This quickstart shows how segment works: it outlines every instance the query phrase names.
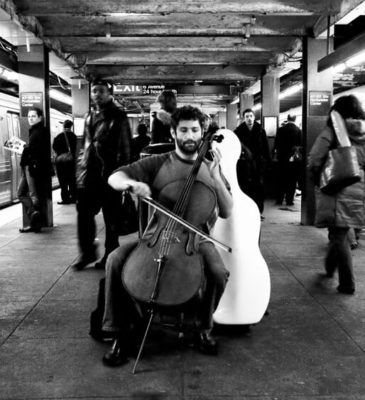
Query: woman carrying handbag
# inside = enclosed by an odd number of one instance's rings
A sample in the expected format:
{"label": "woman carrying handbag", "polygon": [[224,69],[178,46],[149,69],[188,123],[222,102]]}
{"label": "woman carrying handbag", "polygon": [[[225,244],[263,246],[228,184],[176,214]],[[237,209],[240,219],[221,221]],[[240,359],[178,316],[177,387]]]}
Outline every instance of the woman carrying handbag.
{"label": "woman carrying handbag", "polygon": [[[337,288],[339,293],[351,294],[355,293],[355,283],[353,271],[352,258],[348,235],[350,228],[360,228],[364,226],[365,217],[365,210],[364,206],[365,194],[364,171],[365,167],[365,113],[359,100],[354,95],[348,95],[337,99],[331,109],[330,116],[327,122],[327,126],[315,141],[308,158],[308,166],[309,172],[316,186],[316,214],[315,223],[317,227],[328,227],[330,241],[325,261],[325,277],[332,278],[338,268],[339,284]],[[334,186],[328,184],[337,170],[349,170],[349,176],[339,178]],[[335,158],[344,153],[343,159]],[[347,161],[339,168],[345,157]],[[343,144],[347,140],[348,144]]]}

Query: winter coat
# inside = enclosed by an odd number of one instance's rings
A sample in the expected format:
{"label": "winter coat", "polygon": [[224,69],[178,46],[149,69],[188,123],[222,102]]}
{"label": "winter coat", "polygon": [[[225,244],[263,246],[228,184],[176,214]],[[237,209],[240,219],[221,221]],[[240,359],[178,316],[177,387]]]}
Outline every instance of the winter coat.
{"label": "winter coat", "polygon": [[78,164],[77,173],[77,181],[78,187],[90,187],[106,181],[111,173],[117,168],[130,162],[131,154],[131,131],[126,113],[117,107],[113,101],[109,101],[98,113],[94,109],[86,116],[83,140],[84,145],[83,150],[83,154]]}
{"label": "winter coat", "polygon": [[131,162],[136,161],[140,158],[140,154],[143,148],[144,148],[149,145],[151,138],[147,135],[139,135],[132,139],[132,157]]}
{"label": "winter coat", "polygon": [[274,145],[274,149],[277,153],[278,161],[283,162],[288,162],[291,157],[294,153],[296,147],[301,146],[301,130],[296,126],[294,122],[289,121],[283,126],[278,129]]}
{"label": "winter coat", "polygon": [[247,164],[247,168],[251,180],[262,180],[265,168],[271,160],[267,136],[265,130],[255,121],[252,130],[249,130],[245,122],[243,123],[236,128],[234,132],[240,140],[242,149],[241,160],[242,161]]}
{"label": "winter coat", "polygon": [[329,150],[336,148],[336,139],[333,130],[327,127],[317,138],[310,152],[308,160],[308,168],[313,182],[317,185],[316,190],[316,213],[315,224],[319,227],[339,227],[360,228],[365,225],[365,184],[364,180],[365,158],[365,121],[361,120],[347,119],[346,124],[351,143],[356,149],[361,175],[361,181],[346,187],[334,195],[328,195],[321,192],[318,187],[320,172],[326,160]]}
{"label": "winter coat", "polygon": [[55,152],[57,156],[61,154],[68,153],[69,150],[67,144],[65,136],[66,133],[71,153],[75,159],[76,152],[77,138],[74,132],[70,131],[66,132],[63,132],[57,135],[54,140],[53,143],[53,149]]}
{"label": "winter coat", "polygon": [[156,114],[155,118],[153,119],[151,133],[151,144],[160,143],[172,143],[173,139],[171,135],[171,114],[161,108]]}
{"label": "winter coat", "polygon": [[25,147],[21,157],[20,164],[23,167],[28,166],[30,174],[34,177],[43,177],[51,174],[52,170],[50,147],[50,134],[48,129],[44,126],[42,121],[29,128],[29,143]]}

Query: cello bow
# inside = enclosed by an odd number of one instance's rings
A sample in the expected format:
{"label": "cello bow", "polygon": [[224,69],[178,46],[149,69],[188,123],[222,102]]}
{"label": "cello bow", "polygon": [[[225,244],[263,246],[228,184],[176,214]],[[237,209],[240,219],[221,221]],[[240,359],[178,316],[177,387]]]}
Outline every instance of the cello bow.
{"label": "cello bow", "polygon": [[195,226],[186,221],[175,214],[151,198],[149,197],[140,197],[141,200],[156,209],[182,225],[200,236],[216,245],[222,249],[230,253],[232,252],[232,248],[217,240],[211,237],[195,227]]}

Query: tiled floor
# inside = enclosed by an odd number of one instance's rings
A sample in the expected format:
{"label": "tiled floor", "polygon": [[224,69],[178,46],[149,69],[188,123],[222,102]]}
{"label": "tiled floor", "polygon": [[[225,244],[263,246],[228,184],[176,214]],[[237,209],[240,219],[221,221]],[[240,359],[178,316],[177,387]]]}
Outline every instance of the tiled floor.
{"label": "tiled floor", "polygon": [[[101,359],[108,345],[96,342],[88,335],[89,313],[95,307],[98,282],[104,273],[91,268],[78,273],[68,267],[77,256],[76,215],[74,206],[61,206],[54,204],[55,227],[40,234],[18,234],[20,208],[0,210],[0,399],[204,399],[234,400],[243,399],[288,399],[292,400],[315,399],[337,400],[365,399],[365,300],[364,241],[354,253],[357,290],[354,296],[339,295],[336,291],[336,279],[322,282],[318,278],[327,244],[326,231],[299,225],[299,198],[294,207],[278,209],[268,200],[262,225],[261,250],[270,270],[272,289],[268,316],[251,328],[251,335],[246,335],[240,327],[220,327],[215,331],[220,340],[219,357],[204,356],[189,348],[179,348],[174,332],[165,332],[149,339],[136,375],[131,374],[132,362],[120,368],[112,369],[102,366]],[[100,230],[99,235],[102,243],[104,233]],[[102,219],[98,216],[100,229]]]}

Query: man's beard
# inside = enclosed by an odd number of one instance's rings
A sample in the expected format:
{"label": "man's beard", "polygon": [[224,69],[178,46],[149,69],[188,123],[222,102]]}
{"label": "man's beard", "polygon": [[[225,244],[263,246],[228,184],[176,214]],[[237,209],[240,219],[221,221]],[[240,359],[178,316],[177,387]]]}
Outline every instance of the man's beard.
{"label": "man's beard", "polygon": [[198,141],[191,140],[187,140],[185,141],[177,139],[176,143],[181,152],[187,155],[189,155],[193,154],[198,150],[201,140],[202,139],[196,140]]}

